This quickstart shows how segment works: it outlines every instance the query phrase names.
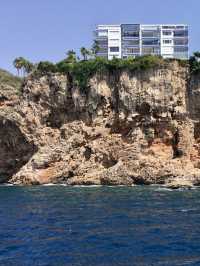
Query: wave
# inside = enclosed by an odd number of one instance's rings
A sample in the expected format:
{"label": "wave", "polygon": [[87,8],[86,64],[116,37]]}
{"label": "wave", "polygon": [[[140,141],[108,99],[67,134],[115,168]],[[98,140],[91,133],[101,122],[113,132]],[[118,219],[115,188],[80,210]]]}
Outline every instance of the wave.
{"label": "wave", "polygon": [[4,183],[0,184],[0,186],[16,186],[14,184],[8,183]]}

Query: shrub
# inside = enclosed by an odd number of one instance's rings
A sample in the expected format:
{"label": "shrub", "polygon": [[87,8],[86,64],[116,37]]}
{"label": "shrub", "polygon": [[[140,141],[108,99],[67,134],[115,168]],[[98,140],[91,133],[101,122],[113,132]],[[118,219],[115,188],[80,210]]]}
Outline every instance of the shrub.
{"label": "shrub", "polygon": [[43,61],[45,62],[40,62],[37,67],[37,70],[42,74],[53,73],[57,72],[57,66],[54,64],[48,61]]}
{"label": "shrub", "polygon": [[164,60],[159,57],[151,56],[143,56],[143,57],[124,59],[119,59],[115,58],[111,60],[109,60],[102,58],[98,57],[95,59],[87,61],[82,61],[74,63],[72,68],[71,69],[71,75],[72,73],[74,79],[80,87],[84,88],[87,87],[88,82],[89,80],[94,74],[103,72],[108,71],[112,73],[117,71],[126,70],[132,71],[139,70],[143,70],[155,67],[161,65],[162,61]]}
{"label": "shrub", "polygon": [[196,74],[200,72],[200,55],[199,55],[200,53],[196,52],[195,54],[194,52],[194,55],[190,57],[189,63],[190,67],[190,73],[192,73]]}
{"label": "shrub", "polygon": [[86,61],[81,61],[74,64],[72,69],[71,73],[75,82],[82,88],[86,88],[88,84],[89,79],[96,73],[100,73],[106,71],[106,68],[107,60],[105,60],[101,58],[97,58],[97,59]]}
{"label": "shrub", "polygon": [[94,59],[79,61],[69,62],[69,60],[67,59],[61,61],[56,64],[47,61],[39,63],[37,67],[36,71],[42,74],[53,73],[57,72],[71,75],[73,82],[82,88],[87,88],[89,79],[95,74],[98,73],[104,73],[107,71],[111,73],[118,71],[126,70],[131,71],[144,70],[162,65],[164,61],[161,57],[149,55],[134,58],[122,59],[113,58],[112,60],[108,60],[104,58],[98,57]]}

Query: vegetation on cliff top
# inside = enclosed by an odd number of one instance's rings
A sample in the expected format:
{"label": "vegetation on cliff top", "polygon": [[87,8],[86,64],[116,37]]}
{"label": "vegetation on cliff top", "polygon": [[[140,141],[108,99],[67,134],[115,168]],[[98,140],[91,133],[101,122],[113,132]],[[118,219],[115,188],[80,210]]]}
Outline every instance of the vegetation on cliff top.
{"label": "vegetation on cliff top", "polygon": [[89,60],[82,60],[78,61],[73,58],[70,53],[67,58],[61,61],[56,64],[46,61],[45,62],[41,62],[36,66],[35,70],[35,74],[39,74],[44,75],[50,73],[61,73],[71,75],[73,78],[73,82],[79,86],[83,88],[87,87],[88,81],[94,74],[99,73],[103,73],[108,72],[112,73],[113,71],[128,70],[130,71],[143,70],[151,68],[162,65],[164,61],[161,57],[151,56],[152,55],[137,57],[138,58],[120,59],[115,58],[112,60],[108,60],[100,57],[92,58]]}
{"label": "vegetation on cliff top", "polygon": [[189,62],[190,68],[190,72],[194,74],[196,74],[200,73],[200,52],[196,52],[192,55],[194,56],[191,56]]}
{"label": "vegetation on cliff top", "polygon": [[0,87],[1,89],[5,89],[5,91],[8,87],[13,87],[14,89],[19,90],[21,86],[22,82],[22,79],[13,75],[10,73],[4,70],[0,69]]}
{"label": "vegetation on cliff top", "polygon": [[[112,73],[117,71],[126,70],[133,72],[134,71],[140,71],[149,69],[161,66],[170,61],[162,58],[163,57],[148,55],[134,58],[122,59],[113,58],[112,60],[108,60],[104,58],[98,57],[92,58],[88,60],[80,60],[78,61],[74,59],[70,53],[67,58],[61,61],[56,64],[46,61],[47,62],[40,62],[35,69],[35,74],[40,74],[44,75],[50,73],[61,73],[71,75],[73,78],[73,82],[79,86],[83,88],[87,87],[88,82],[91,77],[95,74],[99,74],[107,72]],[[185,61],[179,61],[182,66],[188,63]]]}
{"label": "vegetation on cliff top", "polygon": [[113,58],[112,60],[108,60],[97,56],[98,52],[100,48],[97,42],[94,43],[91,49],[87,49],[83,46],[80,50],[82,57],[82,61],[76,54],[73,50],[69,50],[66,54],[66,58],[58,63],[54,63],[47,61],[42,61],[35,65],[30,62],[22,57],[16,58],[13,64],[14,64],[19,74],[21,70],[24,75],[27,74],[32,73],[35,75],[45,75],[51,73],[60,73],[69,75],[73,78],[73,83],[83,88],[87,88],[89,79],[96,73],[103,73],[108,72],[110,73],[123,70],[134,71],[140,71],[152,68],[161,66],[168,62],[172,60],[178,61],[181,66],[190,66],[190,73],[196,73],[200,72],[200,53],[196,52],[189,60],[165,59],[159,56],[147,55],[134,58],[121,59]]}

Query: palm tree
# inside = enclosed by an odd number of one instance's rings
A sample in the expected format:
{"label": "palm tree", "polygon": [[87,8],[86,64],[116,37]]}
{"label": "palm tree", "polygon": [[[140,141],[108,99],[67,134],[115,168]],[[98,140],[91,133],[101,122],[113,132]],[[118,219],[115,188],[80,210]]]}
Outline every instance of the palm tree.
{"label": "palm tree", "polygon": [[89,50],[84,47],[83,46],[80,50],[81,53],[83,57],[83,59],[85,62],[88,58],[88,57],[91,53]]}
{"label": "palm tree", "polygon": [[22,57],[20,57],[20,62],[21,68],[23,72],[23,73],[24,78],[26,73],[28,72],[26,71],[28,68],[29,61]]}
{"label": "palm tree", "polygon": [[67,61],[70,63],[72,63],[76,62],[76,55],[75,51],[71,50],[70,50],[66,53],[67,57]]}
{"label": "palm tree", "polygon": [[15,67],[17,69],[18,75],[19,76],[21,68],[22,69],[24,61],[23,57],[19,57],[17,58],[13,61],[14,68]]}
{"label": "palm tree", "polygon": [[200,52],[196,51],[198,52],[194,52],[194,56],[197,58],[200,58]]}
{"label": "palm tree", "polygon": [[97,56],[97,55],[100,50],[99,42],[96,40],[95,39],[92,47],[92,51],[95,56]]}
{"label": "palm tree", "polygon": [[84,47],[83,46],[80,50],[82,57],[83,55],[83,60],[86,61],[87,59],[87,49]]}
{"label": "palm tree", "polygon": [[28,74],[34,69],[34,64],[27,60],[25,60],[24,65],[24,69],[27,75]]}
{"label": "palm tree", "polygon": [[29,74],[33,69],[34,65],[29,61],[22,57],[19,57],[15,59],[13,63],[14,67],[17,69],[18,75],[20,74],[20,70],[23,70],[23,76],[25,76],[25,74]]}

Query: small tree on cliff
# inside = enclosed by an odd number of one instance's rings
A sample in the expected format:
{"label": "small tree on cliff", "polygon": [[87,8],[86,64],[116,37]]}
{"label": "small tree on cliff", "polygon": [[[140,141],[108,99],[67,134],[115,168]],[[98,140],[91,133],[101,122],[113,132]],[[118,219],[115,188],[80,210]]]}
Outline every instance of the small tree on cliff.
{"label": "small tree on cliff", "polygon": [[15,59],[13,63],[14,67],[17,69],[18,75],[20,74],[20,70],[24,71],[23,72],[24,77],[26,73],[27,74],[28,74],[33,70],[34,66],[31,62],[26,59],[22,57],[19,57]]}
{"label": "small tree on cliff", "polygon": [[24,71],[27,73],[25,74],[29,74],[32,70],[33,72],[34,66],[34,64],[27,60],[24,62]]}
{"label": "small tree on cliff", "polygon": [[16,70],[17,68],[18,76],[20,75],[20,71],[23,67],[24,62],[24,58],[23,57],[19,57],[17,58],[13,61],[14,68],[15,66]]}
{"label": "small tree on cliff", "polygon": [[194,52],[194,56],[198,59],[200,59],[200,52],[196,51],[198,52]]}
{"label": "small tree on cliff", "polygon": [[200,71],[200,52],[196,52],[192,55],[194,56],[191,56],[189,61],[190,65],[190,72],[193,73],[199,73]]}
{"label": "small tree on cliff", "polygon": [[99,42],[96,40],[95,40],[92,47],[92,51],[93,55],[97,56],[97,55],[100,50]]}
{"label": "small tree on cliff", "polygon": [[80,50],[82,57],[83,55],[83,60],[86,61],[87,60],[89,55],[90,55],[90,51],[88,50],[84,47],[83,46]]}
{"label": "small tree on cliff", "polygon": [[57,66],[52,63],[48,61],[43,61],[39,62],[39,63],[37,67],[37,69],[40,73],[44,74],[51,73],[55,73],[57,70]]}
{"label": "small tree on cliff", "polygon": [[69,63],[75,63],[76,61],[76,55],[75,51],[71,50],[69,50],[68,52],[67,50],[66,56],[67,54],[67,59],[65,60]]}

